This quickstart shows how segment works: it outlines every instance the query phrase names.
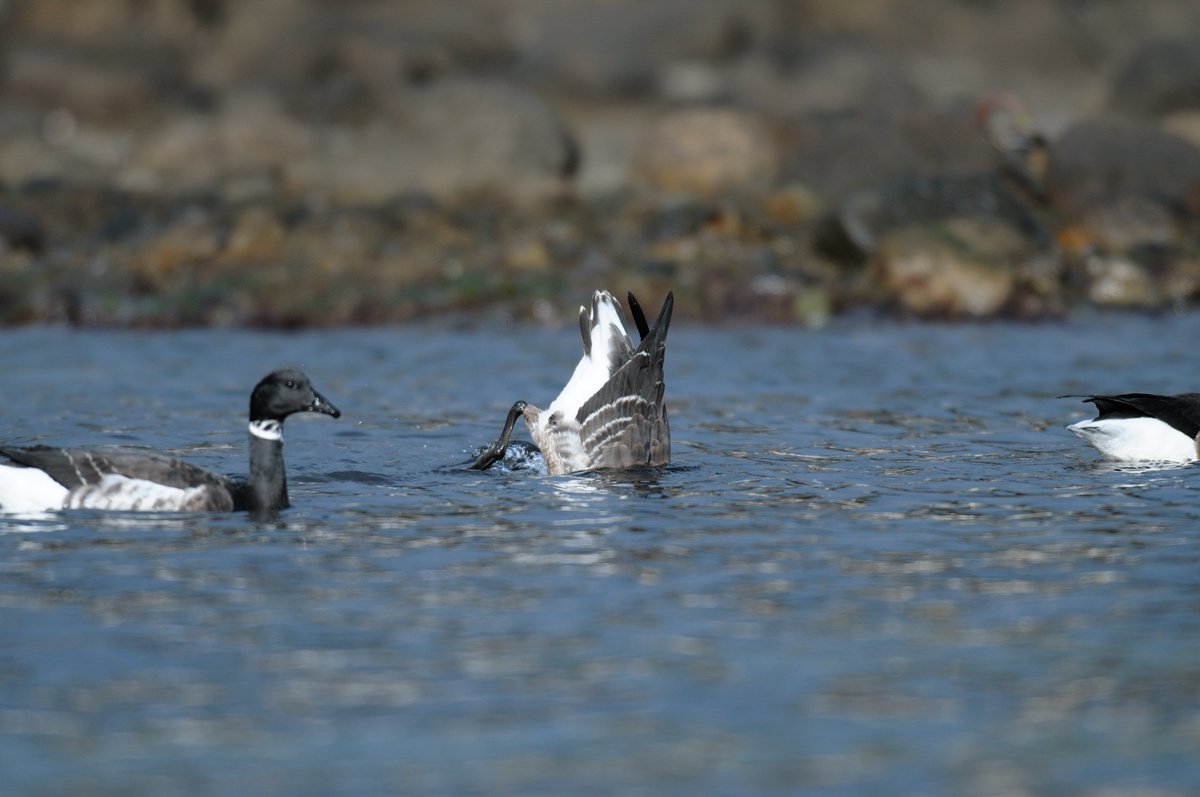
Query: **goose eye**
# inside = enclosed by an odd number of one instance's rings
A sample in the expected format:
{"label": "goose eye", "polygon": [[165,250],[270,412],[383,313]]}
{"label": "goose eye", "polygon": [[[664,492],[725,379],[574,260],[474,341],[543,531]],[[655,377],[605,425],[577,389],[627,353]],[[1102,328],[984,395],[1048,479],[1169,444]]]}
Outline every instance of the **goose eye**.
{"label": "goose eye", "polygon": [[295,388],[295,384],[293,381],[289,380],[285,383],[288,388],[292,388],[293,389]]}

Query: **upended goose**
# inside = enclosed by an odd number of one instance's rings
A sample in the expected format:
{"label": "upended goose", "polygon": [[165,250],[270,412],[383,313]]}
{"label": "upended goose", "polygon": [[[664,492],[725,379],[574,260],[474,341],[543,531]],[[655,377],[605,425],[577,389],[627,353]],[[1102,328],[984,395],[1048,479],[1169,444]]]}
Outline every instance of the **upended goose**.
{"label": "upended goose", "polygon": [[667,465],[670,461],[670,434],[664,398],[663,369],[666,339],[673,308],[673,294],[669,293],[652,328],[632,293],[628,295],[630,308],[642,340],[636,349],[625,330],[624,314],[618,301],[606,291],[594,292],[590,309],[581,306],[579,318],[585,352],[567,385],[545,411],[523,401],[517,401],[510,410],[499,439],[477,457],[469,469],[485,470],[504,457],[517,416],[523,416],[534,441],[545,457],[547,474],[558,475],[592,469]]}
{"label": "upended goose", "polygon": [[282,429],[285,418],[297,412],[314,412],[340,417],[341,412],[313,388],[308,377],[299,370],[287,368],[268,373],[255,387],[249,401],[249,475],[245,481],[232,479],[175,459],[137,451],[66,449],[43,446],[23,447],[0,446],[0,453],[10,461],[0,465],[0,508],[10,511],[46,511],[78,508],[147,511],[274,511],[289,506],[283,454]]}
{"label": "upended goose", "polygon": [[1094,446],[1107,458],[1115,460],[1189,462],[1198,460],[1197,437],[1200,433],[1200,393],[1165,395],[1132,393],[1117,395],[1064,396],[1060,398],[1078,397],[1097,406],[1097,417],[1071,424],[1068,429]]}

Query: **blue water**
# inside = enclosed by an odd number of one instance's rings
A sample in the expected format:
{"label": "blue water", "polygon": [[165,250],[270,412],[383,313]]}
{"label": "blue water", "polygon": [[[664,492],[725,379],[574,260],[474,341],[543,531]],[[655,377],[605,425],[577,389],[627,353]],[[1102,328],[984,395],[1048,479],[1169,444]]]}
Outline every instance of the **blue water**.
{"label": "blue water", "polygon": [[675,463],[659,471],[549,477],[456,469],[495,435],[515,398],[547,405],[579,357],[574,329],[455,329],[433,326],[309,333],[0,331],[0,441],[154,447],[224,473],[244,473],[247,391],[264,372],[283,364],[301,365],[344,417],[294,417],[285,428],[292,507],[271,522],[240,515],[141,515],[82,511],[0,520],[0,792],[7,794],[610,794],[1187,795],[1200,781],[1200,469],[1114,468],[1062,427],[1089,409],[1059,393],[1198,390],[1198,317],[1097,317],[1060,325],[937,326],[842,322],[824,330],[672,328],[666,381]]}

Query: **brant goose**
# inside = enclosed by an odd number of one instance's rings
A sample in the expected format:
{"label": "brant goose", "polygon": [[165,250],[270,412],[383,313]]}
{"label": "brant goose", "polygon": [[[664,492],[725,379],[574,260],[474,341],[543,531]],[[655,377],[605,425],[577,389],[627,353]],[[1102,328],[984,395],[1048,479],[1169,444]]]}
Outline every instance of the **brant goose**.
{"label": "brant goose", "polygon": [[1200,393],[1186,393],[1174,395],[1132,394],[1065,396],[1060,398],[1079,397],[1096,405],[1098,417],[1069,425],[1068,429],[1094,446],[1107,458],[1117,460],[1132,460],[1189,462],[1197,460],[1197,436],[1200,432]]}
{"label": "brant goose", "polygon": [[635,348],[625,329],[624,314],[618,301],[606,291],[594,292],[590,309],[581,306],[579,318],[584,354],[567,385],[545,411],[523,401],[516,402],[510,410],[499,439],[477,457],[469,469],[485,470],[504,457],[517,416],[523,416],[536,445],[543,451],[549,476],[591,469],[666,465],[670,460],[670,435],[666,409],[663,402],[665,341],[673,309],[673,296],[670,292],[653,327],[649,326],[641,308],[631,293],[627,298],[642,342]]}
{"label": "brant goose", "polygon": [[0,446],[0,453],[11,462],[0,465],[0,508],[11,511],[42,511],[69,508],[152,511],[273,511],[289,506],[283,455],[282,431],[284,419],[296,412],[317,412],[340,418],[340,411],[313,388],[307,376],[299,370],[286,368],[267,374],[253,390],[249,405],[250,458],[249,475],[245,481],[231,479],[175,459],[136,451],[65,449],[44,446],[22,447]]}

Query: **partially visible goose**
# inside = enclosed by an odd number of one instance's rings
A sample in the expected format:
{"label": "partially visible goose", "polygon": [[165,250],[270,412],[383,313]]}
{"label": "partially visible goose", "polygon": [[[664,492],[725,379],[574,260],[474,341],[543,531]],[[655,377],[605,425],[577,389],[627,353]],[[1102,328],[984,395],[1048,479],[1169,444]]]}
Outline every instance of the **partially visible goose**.
{"label": "partially visible goose", "polygon": [[66,449],[43,446],[0,448],[0,453],[10,461],[0,465],[0,508],[10,511],[46,511],[67,508],[155,511],[273,511],[289,506],[283,455],[282,429],[285,418],[297,412],[315,412],[340,417],[341,412],[311,386],[308,376],[296,369],[279,369],[267,375],[255,386],[249,401],[249,475],[245,481],[231,479],[175,459],[137,451]]}
{"label": "partially visible goose", "polygon": [[649,327],[638,301],[629,293],[630,308],[642,339],[636,350],[626,331],[623,312],[617,300],[605,290],[594,292],[590,309],[581,306],[579,319],[585,352],[567,385],[545,411],[523,401],[516,402],[509,413],[500,438],[474,461],[470,468],[485,470],[504,456],[512,429],[518,416],[523,416],[536,445],[543,451],[548,475],[558,475],[592,469],[667,465],[670,461],[670,435],[666,409],[663,401],[665,342],[673,308],[673,295],[669,293],[653,327]]}
{"label": "partially visible goose", "polygon": [[1107,458],[1116,460],[1192,462],[1198,459],[1197,437],[1200,433],[1200,393],[1165,395],[1133,393],[1118,395],[1065,396],[1061,398],[1078,397],[1095,405],[1098,412],[1097,417],[1070,425],[1068,429],[1094,446]]}

